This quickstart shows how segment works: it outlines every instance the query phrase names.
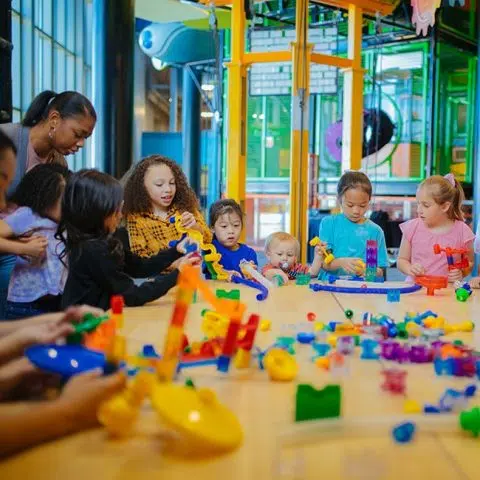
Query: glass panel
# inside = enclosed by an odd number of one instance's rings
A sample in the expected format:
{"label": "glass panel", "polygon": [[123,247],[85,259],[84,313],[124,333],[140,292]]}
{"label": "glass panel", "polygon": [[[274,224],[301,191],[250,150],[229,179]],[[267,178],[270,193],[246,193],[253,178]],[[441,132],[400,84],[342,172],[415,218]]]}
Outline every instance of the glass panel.
{"label": "glass panel", "polygon": [[291,100],[290,96],[271,96],[266,98],[266,120],[267,120],[264,139],[265,143],[265,177],[289,177],[290,165],[290,160],[291,104]]}
{"label": "glass panel", "polygon": [[20,18],[17,14],[12,14],[12,41],[13,45],[12,60],[12,84],[13,96],[12,94],[13,107],[21,109],[21,51],[22,47],[21,43]]}
{"label": "glass panel", "polygon": [[12,3],[12,9],[16,11],[16,12],[20,12],[21,2],[21,0],[13,0]]}
{"label": "glass panel", "polygon": [[81,56],[84,54],[84,48],[83,41],[84,37],[83,33],[84,27],[84,1],[76,1],[75,24],[75,54]]}
{"label": "glass panel", "polygon": [[21,120],[21,114],[20,110],[14,109],[13,110],[12,114],[13,122],[15,123],[19,123]]}
{"label": "glass panel", "polygon": [[54,0],[55,9],[54,12],[55,37],[56,41],[64,46],[66,44],[66,40],[65,35],[66,37],[65,6],[65,0]]}
{"label": "glass panel", "polygon": [[66,59],[65,50],[59,47],[55,47],[55,52],[54,56],[55,64],[55,70],[54,87],[55,91],[60,92],[66,90],[66,74],[65,76],[66,68]]}
{"label": "glass panel", "polygon": [[88,65],[92,65],[92,59],[93,49],[92,45],[93,27],[93,7],[91,2],[85,2],[84,5],[84,31],[83,35],[84,41],[84,62]]}
{"label": "glass panel", "polygon": [[33,0],[21,0],[21,5],[22,15],[30,18],[32,17],[33,10],[32,12],[33,6]]}
{"label": "glass panel", "polygon": [[69,51],[74,52],[75,48],[75,31],[77,22],[76,17],[75,0],[67,0],[67,20],[66,24],[67,34],[67,42],[66,46]]}
{"label": "glass panel", "polygon": [[66,79],[66,89],[69,90],[75,90],[75,58],[73,55],[67,54],[67,58]]}
{"label": "glass panel", "polygon": [[[23,16],[21,47],[22,51],[21,52],[22,72],[33,72],[34,70],[32,50],[32,24],[30,20]],[[33,98],[33,75],[30,73],[21,76],[22,94],[21,92],[22,110],[24,113],[28,108]]]}
{"label": "glass panel", "polygon": [[263,110],[264,97],[250,97],[248,100],[247,115],[247,177],[262,177],[263,142],[262,140],[265,118]]}
{"label": "glass panel", "polygon": [[37,27],[42,28],[43,26],[43,0],[36,0],[33,2],[34,8],[34,22]]}
{"label": "glass panel", "polygon": [[52,17],[53,13],[52,9],[53,5],[53,0],[43,0],[43,27],[44,32],[48,34],[48,35],[52,35],[53,31],[52,29],[53,27]]}

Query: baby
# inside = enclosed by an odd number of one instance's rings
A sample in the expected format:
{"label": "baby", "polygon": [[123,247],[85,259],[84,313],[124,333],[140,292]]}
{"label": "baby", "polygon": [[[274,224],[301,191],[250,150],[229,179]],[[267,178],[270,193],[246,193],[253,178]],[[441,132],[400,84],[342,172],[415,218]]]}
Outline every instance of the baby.
{"label": "baby", "polygon": [[326,244],[322,242],[315,247],[315,251],[314,260],[311,266],[301,264],[297,262],[300,252],[300,245],[297,239],[291,235],[285,232],[278,232],[270,235],[266,240],[265,245],[265,253],[269,263],[263,267],[262,272],[267,279],[272,280],[278,275],[286,284],[290,280],[295,279],[298,274],[308,274],[315,277],[319,274],[323,263],[322,248],[326,248]]}

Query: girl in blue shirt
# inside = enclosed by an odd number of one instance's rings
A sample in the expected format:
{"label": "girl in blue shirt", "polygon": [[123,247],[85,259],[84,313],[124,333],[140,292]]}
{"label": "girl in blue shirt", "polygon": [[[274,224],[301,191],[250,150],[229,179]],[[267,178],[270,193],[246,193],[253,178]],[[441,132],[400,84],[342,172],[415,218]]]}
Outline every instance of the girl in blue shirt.
{"label": "girl in blue shirt", "polygon": [[341,214],[328,216],[323,219],[320,226],[319,237],[332,249],[335,260],[328,265],[322,265],[325,271],[321,272],[320,279],[326,279],[329,274],[340,275],[356,275],[364,273],[361,265],[366,261],[366,246],[368,240],[376,240],[378,250],[378,263],[377,276],[383,276],[383,268],[387,268],[387,254],[383,230],[376,224],[365,217],[372,195],[372,185],[367,175],[358,171],[348,171],[341,176],[337,188],[337,196],[342,210]]}
{"label": "girl in blue shirt", "polygon": [[227,272],[231,274],[237,273],[241,275],[240,264],[242,260],[253,262],[256,267],[258,265],[256,251],[244,244],[238,242],[243,228],[243,213],[239,204],[235,201],[231,199],[223,199],[217,201],[211,205],[209,215],[210,227],[214,235],[213,244],[221,255],[220,263]]}

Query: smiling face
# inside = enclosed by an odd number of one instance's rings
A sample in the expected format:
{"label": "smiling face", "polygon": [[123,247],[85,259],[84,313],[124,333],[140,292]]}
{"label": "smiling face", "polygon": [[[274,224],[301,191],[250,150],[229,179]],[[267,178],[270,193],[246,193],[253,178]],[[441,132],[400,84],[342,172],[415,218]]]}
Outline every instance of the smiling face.
{"label": "smiling face", "polygon": [[427,226],[432,227],[436,226],[448,219],[448,212],[452,202],[445,202],[441,204],[436,203],[429,191],[425,186],[418,189],[416,197],[417,201],[417,214]]}
{"label": "smiling face", "polygon": [[341,205],[343,213],[348,219],[354,223],[358,223],[363,221],[369,206],[370,198],[367,192],[360,188],[351,188],[346,190],[341,199]]}
{"label": "smiling face", "polygon": [[237,213],[233,212],[222,214],[215,222],[213,229],[215,236],[221,245],[231,249],[237,246],[242,230],[242,220]]}
{"label": "smiling face", "polygon": [[297,255],[297,247],[295,241],[285,240],[277,241],[272,243],[266,253],[269,262],[273,267],[278,268],[287,269],[292,267],[296,263]]}
{"label": "smiling face", "polygon": [[150,198],[154,209],[165,212],[170,208],[176,193],[176,183],[174,175],[171,169],[166,164],[159,164],[149,167],[146,173],[144,180],[145,187]]}
{"label": "smiling face", "polygon": [[54,111],[49,115],[49,126],[51,134],[50,141],[52,146],[56,151],[65,156],[77,153],[84,145],[86,139],[90,137],[95,126],[96,120],[88,114],[62,118],[58,112]]}

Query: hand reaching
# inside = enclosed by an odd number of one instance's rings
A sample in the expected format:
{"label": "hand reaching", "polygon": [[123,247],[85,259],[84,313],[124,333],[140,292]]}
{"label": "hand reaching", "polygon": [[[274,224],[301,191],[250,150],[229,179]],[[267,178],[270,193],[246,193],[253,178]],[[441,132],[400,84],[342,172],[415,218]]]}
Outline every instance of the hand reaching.
{"label": "hand reaching", "polygon": [[454,283],[455,281],[459,281],[463,279],[463,272],[459,269],[452,269],[454,270],[449,270],[448,277],[448,282],[450,283]]}
{"label": "hand reaching", "polygon": [[40,258],[44,257],[48,243],[47,239],[42,236],[35,235],[30,237],[22,237],[18,239],[22,244],[21,251],[21,255],[29,256],[36,258]]}
{"label": "hand reaching", "polygon": [[202,257],[196,253],[192,253],[192,254],[185,255],[185,256],[177,260],[177,268],[182,271],[183,266],[188,265],[196,266],[201,264],[202,260]]}
{"label": "hand reaching", "polygon": [[189,229],[190,229],[196,226],[196,220],[193,214],[189,212],[183,212],[181,216],[181,223],[184,228]]}
{"label": "hand reaching", "polygon": [[360,266],[362,261],[358,258],[346,257],[348,258],[343,258],[339,259],[340,267],[348,273],[355,275],[359,274]]}
{"label": "hand reaching", "polygon": [[417,263],[410,265],[410,275],[413,276],[420,276],[425,274],[425,270],[423,266]]}

